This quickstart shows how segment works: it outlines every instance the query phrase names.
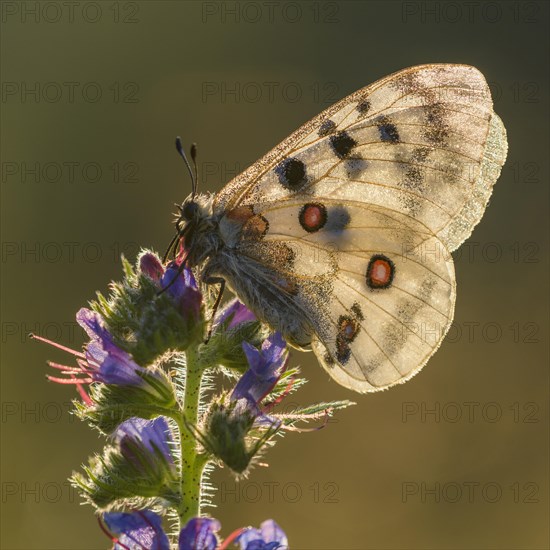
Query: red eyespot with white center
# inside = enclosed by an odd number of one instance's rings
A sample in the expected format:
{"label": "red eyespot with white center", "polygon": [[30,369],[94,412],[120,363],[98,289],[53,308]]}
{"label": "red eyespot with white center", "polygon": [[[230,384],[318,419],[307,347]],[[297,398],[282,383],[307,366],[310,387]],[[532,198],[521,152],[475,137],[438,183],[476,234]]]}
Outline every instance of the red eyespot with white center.
{"label": "red eyespot with white center", "polygon": [[304,230],[311,233],[319,230],[327,223],[327,211],[324,205],[317,203],[307,203],[301,209],[299,215],[299,223]]}
{"label": "red eyespot with white center", "polygon": [[389,258],[383,255],[375,255],[371,257],[368,265],[366,275],[366,283],[369,288],[374,289],[382,289],[389,288],[393,281],[395,274],[395,265]]}

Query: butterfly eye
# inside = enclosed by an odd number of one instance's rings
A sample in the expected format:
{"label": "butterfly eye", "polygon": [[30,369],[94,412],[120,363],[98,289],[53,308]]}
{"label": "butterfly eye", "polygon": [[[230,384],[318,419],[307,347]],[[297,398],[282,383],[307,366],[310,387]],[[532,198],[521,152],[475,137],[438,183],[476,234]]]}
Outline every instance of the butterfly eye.
{"label": "butterfly eye", "polygon": [[186,220],[186,221],[190,221],[193,220],[196,215],[198,211],[198,207],[197,203],[193,201],[189,201],[184,204],[182,208],[182,218]]}

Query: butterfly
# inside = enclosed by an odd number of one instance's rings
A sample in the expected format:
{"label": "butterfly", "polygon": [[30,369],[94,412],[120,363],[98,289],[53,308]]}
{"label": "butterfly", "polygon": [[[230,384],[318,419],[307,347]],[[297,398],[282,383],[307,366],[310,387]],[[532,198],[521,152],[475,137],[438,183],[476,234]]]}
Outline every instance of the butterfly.
{"label": "butterfly", "polygon": [[437,350],[453,319],[456,289],[452,252],[469,236],[483,214],[507,153],[506,131],[500,118],[494,113],[489,88],[482,74],[475,67],[453,64],[431,64],[404,69],[346,97],[313,118],[214,195],[192,193],[180,207],[176,238],[184,245],[186,266],[198,268],[204,283],[226,285],[264,322],[281,333],[297,349],[311,349],[330,376],[343,386],[362,393],[380,390],[411,379]]}

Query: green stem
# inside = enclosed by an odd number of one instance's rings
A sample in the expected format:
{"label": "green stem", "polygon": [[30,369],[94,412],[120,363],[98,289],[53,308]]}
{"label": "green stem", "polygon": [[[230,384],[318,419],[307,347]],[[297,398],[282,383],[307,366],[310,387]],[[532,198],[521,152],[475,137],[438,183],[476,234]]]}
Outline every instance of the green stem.
{"label": "green stem", "polygon": [[[181,457],[181,499],[178,511],[181,528],[192,518],[199,516],[201,500],[201,479],[205,463],[197,453],[196,440],[184,422],[179,422]],[[200,364],[196,350],[190,350],[186,351],[187,359],[187,365],[185,371],[185,387],[183,407],[184,417],[187,423],[193,426],[197,426],[202,376],[204,371]]]}

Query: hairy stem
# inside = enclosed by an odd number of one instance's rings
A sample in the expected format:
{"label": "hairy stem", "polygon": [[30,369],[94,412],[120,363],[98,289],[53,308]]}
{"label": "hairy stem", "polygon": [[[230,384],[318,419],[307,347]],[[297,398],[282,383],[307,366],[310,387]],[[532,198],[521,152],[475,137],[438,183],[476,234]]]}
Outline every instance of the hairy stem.
{"label": "hairy stem", "polygon": [[[181,528],[191,518],[199,516],[201,500],[201,477],[205,465],[197,453],[196,440],[183,419],[179,424],[181,456],[181,500],[178,511]],[[183,409],[185,421],[189,425],[196,426],[198,422],[198,413],[200,397],[200,390],[203,373],[196,350],[187,349],[187,363],[185,375],[185,385]]]}

